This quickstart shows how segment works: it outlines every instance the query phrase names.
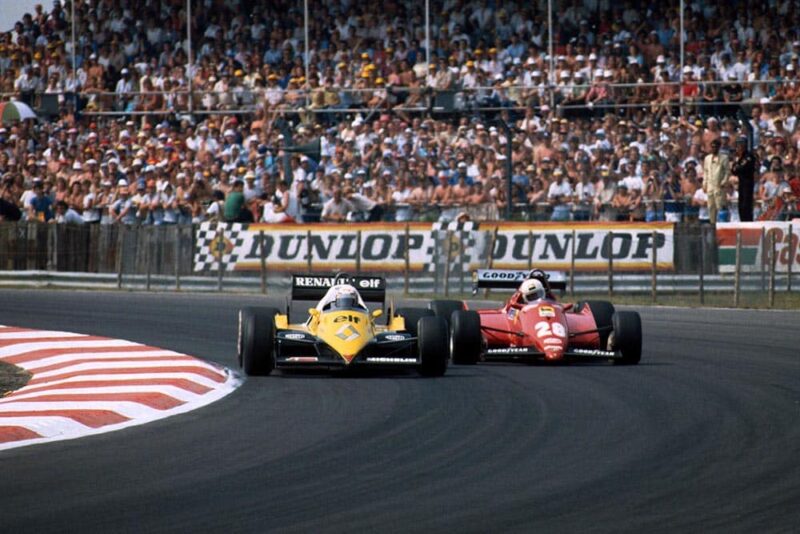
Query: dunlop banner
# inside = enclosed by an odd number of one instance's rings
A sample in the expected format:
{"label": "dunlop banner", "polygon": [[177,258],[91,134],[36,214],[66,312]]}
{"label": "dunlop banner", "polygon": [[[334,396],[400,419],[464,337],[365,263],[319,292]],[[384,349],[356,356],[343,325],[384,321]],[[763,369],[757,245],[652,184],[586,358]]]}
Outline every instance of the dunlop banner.
{"label": "dunlop banner", "polygon": [[479,223],[454,224],[421,223],[299,224],[295,225],[202,223],[197,234],[194,271],[217,271],[220,255],[227,271],[260,270],[262,254],[269,270],[304,271],[310,268],[320,271],[337,270],[375,272],[395,272],[404,270],[407,262],[411,272],[433,271],[446,265],[448,257],[451,269],[471,270],[489,265],[489,246],[493,250],[491,263],[494,268],[520,269],[532,266],[545,269],[566,270],[571,266],[574,251],[576,270],[601,270],[607,268],[609,252],[617,270],[651,270],[654,249],[658,270],[674,269],[673,224],[667,223]]}
{"label": "dunlop banner", "polygon": [[800,251],[797,246],[800,241],[800,219],[789,222],[774,221],[735,223],[718,223],[716,227],[716,234],[718,246],[718,257],[719,269],[721,273],[728,273],[735,272],[736,260],[737,232],[741,234],[740,261],[742,272],[759,272],[769,270],[770,247],[774,235],[775,247],[775,268],[777,272],[788,272],[788,267],[791,262],[793,272],[800,270]]}
{"label": "dunlop banner", "polygon": [[[195,257],[195,271],[218,270],[217,261],[221,252],[226,270],[235,271],[259,270],[261,265],[261,245],[269,270],[304,271],[310,266],[317,270],[354,270],[358,260],[362,271],[402,271],[406,264],[406,225],[399,223],[343,224],[248,224],[222,224],[202,223],[198,234]],[[430,223],[411,223],[408,227],[408,250],[409,270],[423,271],[434,256],[436,244]]]}
{"label": "dunlop banner", "polygon": [[488,247],[488,241],[494,240],[492,267],[504,269],[524,269],[530,266],[553,270],[570,270],[574,253],[576,271],[607,270],[611,254],[615,270],[648,270],[652,268],[653,250],[655,249],[658,270],[672,270],[674,266],[673,223],[499,223],[495,225],[484,224],[480,229],[489,231],[483,234],[483,246]]}

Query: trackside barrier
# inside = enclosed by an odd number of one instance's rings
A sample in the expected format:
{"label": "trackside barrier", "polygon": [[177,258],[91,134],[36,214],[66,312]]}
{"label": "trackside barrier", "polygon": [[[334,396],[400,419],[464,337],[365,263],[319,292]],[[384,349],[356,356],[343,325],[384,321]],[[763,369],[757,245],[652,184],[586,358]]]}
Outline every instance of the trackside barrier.
{"label": "trackside barrier", "polygon": [[251,225],[221,224],[171,227],[45,225],[37,223],[0,223],[0,284],[17,286],[260,292],[287,288],[287,274],[300,271],[329,272],[336,270],[388,275],[389,286],[408,294],[463,294],[467,278],[477,268],[521,269],[537,267],[569,274],[571,293],[617,294],[650,292],[652,302],[668,293],[695,293],[701,305],[707,292],[731,292],[731,304],[748,306],[758,292],[768,295],[772,306],[777,292],[790,292],[800,263],[798,221],[785,222],[717,224],[716,230],[708,225],[676,225],[661,223],[528,223],[512,222],[329,224],[307,225]]}
{"label": "trackside barrier", "polygon": [[[0,271],[0,287],[40,288],[107,289],[118,289],[118,280],[116,274],[78,273],[39,271]],[[219,291],[218,281],[215,277],[201,276],[180,276],[180,288],[173,276],[161,275],[150,275],[150,289],[156,291]],[[658,295],[699,293],[699,278],[694,275],[658,274]],[[649,295],[652,291],[652,274],[615,275],[614,293]],[[224,277],[221,290],[228,292],[261,293],[261,276],[256,276],[242,277]],[[575,276],[574,293],[604,293],[608,290],[606,274]],[[708,275],[704,277],[705,290],[709,292],[726,292],[732,294],[735,278],[731,275]],[[409,294],[430,294],[441,293],[440,283],[431,276],[415,278],[409,289]],[[291,288],[291,276],[284,274],[267,274],[266,284],[270,292],[281,293]],[[147,290],[147,275],[124,275],[121,290]],[[743,274],[740,279],[740,288],[743,293],[762,293],[760,276]],[[403,294],[403,275],[388,275],[387,286],[396,294]],[[786,287],[788,280],[786,274],[775,273],[775,287]],[[456,287],[459,279],[454,274],[449,282]]]}

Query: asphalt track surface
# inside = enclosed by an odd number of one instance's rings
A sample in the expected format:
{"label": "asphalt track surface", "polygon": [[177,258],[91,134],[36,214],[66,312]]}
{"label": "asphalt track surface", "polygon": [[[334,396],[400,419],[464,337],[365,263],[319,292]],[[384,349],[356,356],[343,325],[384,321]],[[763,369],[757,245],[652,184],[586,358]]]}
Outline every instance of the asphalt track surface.
{"label": "asphalt track surface", "polygon": [[[248,379],[240,390],[202,410],[133,428],[77,440],[14,449],[0,453],[0,530],[7,532],[267,532],[377,531],[384,532],[686,532],[798,532],[800,520],[800,312],[660,309],[642,310],[646,345],[641,366],[591,365],[555,367],[496,364],[451,368],[443,379],[421,379],[414,374],[369,376],[287,375]],[[129,339],[202,357],[235,367],[236,309],[243,303],[264,302],[256,297],[0,290],[0,324],[57,329]]]}

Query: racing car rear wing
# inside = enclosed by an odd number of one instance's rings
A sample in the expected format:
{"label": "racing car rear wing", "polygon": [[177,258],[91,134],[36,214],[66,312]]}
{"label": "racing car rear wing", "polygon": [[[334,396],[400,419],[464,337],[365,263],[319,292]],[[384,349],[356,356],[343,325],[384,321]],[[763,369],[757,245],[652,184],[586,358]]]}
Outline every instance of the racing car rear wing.
{"label": "racing car rear wing", "polygon": [[[508,289],[516,290],[522,282],[530,277],[531,271],[527,270],[479,269],[473,272],[473,295],[481,288]],[[560,272],[546,272],[551,290],[565,291],[567,285],[565,273]]]}
{"label": "racing car rear wing", "polygon": [[293,274],[292,279],[291,300],[319,300],[325,295],[330,287],[337,283],[346,283],[355,287],[365,302],[378,302],[383,304],[385,300],[386,285],[384,277],[376,276],[343,275]]}

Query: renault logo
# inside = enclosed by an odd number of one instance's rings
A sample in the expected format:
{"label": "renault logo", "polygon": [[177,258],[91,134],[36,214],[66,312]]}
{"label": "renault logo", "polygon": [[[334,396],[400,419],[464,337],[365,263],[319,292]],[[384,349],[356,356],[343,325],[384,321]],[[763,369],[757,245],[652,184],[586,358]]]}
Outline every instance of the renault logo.
{"label": "renault logo", "polygon": [[335,335],[342,340],[346,342],[352,341],[360,337],[360,335],[353,325],[349,324],[348,325],[344,325],[339,329]]}

